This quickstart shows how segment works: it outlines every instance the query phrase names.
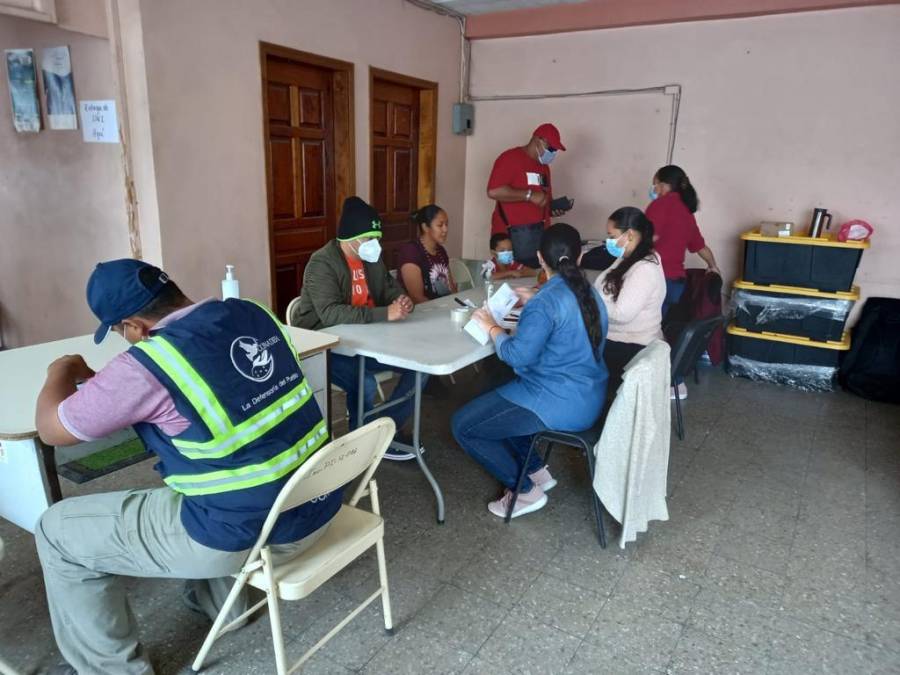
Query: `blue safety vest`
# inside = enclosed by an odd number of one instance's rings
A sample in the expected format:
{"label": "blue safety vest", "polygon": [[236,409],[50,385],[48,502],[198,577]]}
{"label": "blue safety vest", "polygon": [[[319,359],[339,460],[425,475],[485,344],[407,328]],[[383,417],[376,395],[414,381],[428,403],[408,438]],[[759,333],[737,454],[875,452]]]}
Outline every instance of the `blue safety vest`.
{"label": "blue safety vest", "polygon": [[[185,316],[153,333],[151,338],[132,347],[128,352],[148,369],[171,394],[178,412],[191,423],[185,431],[174,437],[164,434],[154,424],[135,424],[136,432],[160,460],[156,467],[169,487],[184,495],[180,517],[192,539],[217,550],[238,551],[252,546],[279,491],[293,472],[327,442],[327,425],[303,375],[297,354],[285,329],[267,309],[247,300],[206,301]],[[298,540],[326,523],[340,508],[341,490],[281,514],[269,539],[270,543],[288,543]]]}

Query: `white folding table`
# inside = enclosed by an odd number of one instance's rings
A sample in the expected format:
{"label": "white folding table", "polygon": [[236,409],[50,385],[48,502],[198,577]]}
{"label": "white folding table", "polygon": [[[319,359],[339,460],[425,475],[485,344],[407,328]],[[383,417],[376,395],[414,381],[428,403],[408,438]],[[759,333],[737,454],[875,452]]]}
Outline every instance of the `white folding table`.
{"label": "white folding table", "polygon": [[127,342],[114,333],[100,345],[94,345],[93,336],[87,335],[0,352],[0,460],[0,516],[32,532],[38,518],[49,505],[62,498],[56,470],[54,448],[43,443],[37,434],[35,420],[37,398],[45,380],[47,367],[56,359],[69,354],[81,354],[89,366],[96,371],[128,347]]}
{"label": "white folding table", "polygon": [[[43,510],[62,498],[56,467],[58,460],[72,460],[123,440],[121,435],[59,451],[43,443],[38,436],[35,423],[36,401],[45,380],[47,366],[59,357],[70,354],[81,354],[89,366],[96,372],[129,346],[119,335],[113,333],[100,345],[95,345],[91,334],[22,348],[0,351],[0,516],[32,532]],[[324,416],[330,423],[328,360],[326,351],[336,345],[339,338],[331,334],[287,327],[301,360],[301,367]]]}
{"label": "white folding table", "polygon": [[[364,418],[379,416],[386,409],[414,397],[413,430],[413,446],[395,441],[392,446],[415,454],[416,460],[434,492],[437,505],[437,522],[443,524],[445,517],[444,501],[441,489],[422,456],[420,439],[422,375],[450,375],[495,353],[493,342],[489,340],[486,345],[481,345],[452,322],[451,310],[459,306],[453,298],[468,299],[480,307],[485,299],[484,288],[477,288],[417,305],[414,312],[402,321],[373,324],[343,324],[327,328],[328,332],[338,336],[341,344],[332,350],[336,354],[359,358],[359,374],[358,419],[362,425]],[[384,365],[414,371],[416,375],[414,391],[401,399],[376,406],[364,415],[364,392],[365,362],[369,357]],[[534,285],[534,279],[509,280],[512,287]]]}

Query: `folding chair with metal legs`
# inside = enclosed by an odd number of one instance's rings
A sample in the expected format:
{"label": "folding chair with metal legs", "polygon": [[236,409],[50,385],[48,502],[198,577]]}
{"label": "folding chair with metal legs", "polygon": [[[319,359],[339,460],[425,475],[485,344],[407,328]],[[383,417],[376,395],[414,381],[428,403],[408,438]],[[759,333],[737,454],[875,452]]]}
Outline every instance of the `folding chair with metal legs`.
{"label": "folding chair with metal legs", "polygon": [[592,498],[592,504],[597,524],[597,536],[601,548],[606,548],[607,543],[603,515],[605,510],[593,488],[593,482],[595,474],[595,463],[593,455],[593,449],[602,431],[603,417],[600,422],[593,428],[584,432],[570,433],[549,430],[535,434],[529,447],[528,452],[520,470],[513,496],[505,518],[506,524],[510,522],[532,456],[537,450],[538,444],[543,441],[547,443],[547,449],[542,458],[542,464],[547,464],[554,442],[579,448],[585,453],[590,481],[590,490]]}
{"label": "folding chair with metal legs", "polygon": [[[302,465],[283,487],[271,509],[256,543],[244,563],[228,596],[192,665],[193,672],[199,672],[214,642],[259,609],[268,606],[277,675],[287,675],[299,668],[320,648],[375,600],[381,597],[385,630],[392,633],[393,627],[383,540],[384,522],[380,514],[377,485],[372,476],[397,430],[392,419],[382,418],[355,430],[323,447]],[[287,666],[280,612],[280,601],[293,601],[305,598],[373,546],[376,550],[380,586],[305,653],[291,667]],[[286,561],[274,560],[267,541],[277,519],[281,514],[348,484],[362,475],[351,500],[341,507],[320,538],[306,550]],[[226,625],[226,618],[242,589],[249,585],[264,591],[266,597]],[[366,495],[371,500],[371,511],[357,507],[359,500]]]}
{"label": "folding chair with metal legs", "polygon": [[725,317],[717,316],[687,323],[675,342],[671,352],[671,385],[675,388],[676,430],[679,440],[684,440],[684,424],[682,412],[681,400],[677,392],[677,380],[683,380],[693,369],[695,381],[699,382],[697,364],[702,354],[706,349],[713,332],[723,323]]}

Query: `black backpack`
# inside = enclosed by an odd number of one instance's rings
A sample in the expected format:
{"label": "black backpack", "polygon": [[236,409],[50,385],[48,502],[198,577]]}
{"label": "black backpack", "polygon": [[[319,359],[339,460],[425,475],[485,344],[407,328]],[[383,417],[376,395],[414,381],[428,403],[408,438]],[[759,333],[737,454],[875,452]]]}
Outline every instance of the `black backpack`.
{"label": "black backpack", "polygon": [[871,297],[865,302],[860,319],[852,329],[851,349],[847,353],[841,364],[839,380],[844,388],[866,399],[888,402],[900,403],[900,299]]}

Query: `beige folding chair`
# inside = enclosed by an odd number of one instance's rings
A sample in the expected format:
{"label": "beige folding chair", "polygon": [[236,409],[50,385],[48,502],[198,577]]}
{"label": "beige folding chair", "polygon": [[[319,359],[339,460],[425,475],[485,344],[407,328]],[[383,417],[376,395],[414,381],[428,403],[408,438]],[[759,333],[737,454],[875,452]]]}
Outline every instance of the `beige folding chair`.
{"label": "beige folding chair", "polygon": [[[281,490],[263,526],[260,536],[239,573],[235,575],[236,581],[192,665],[195,672],[200,670],[215,640],[251,614],[267,604],[269,612],[277,674],[286,675],[297,669],[380,595],[382,602],[385,629],[390,632],[393,628],[383,541],[384,522],[381,517],[376,482],[372,477],[395,433],[395,423],[389,418],[380,418],[328,444],[301,466]],[[278,600],[291,601],[303,599],[374,545],[376,549],[380,587],[287,669]],[[320,539],[307,550],[285,562],[273,563],[272,554],[266,542],[279,514],[327,494],[364,474],[351,500],[339,510]],[[263,591],[266,597],[227,625],[223,624],[240,591],[248,584]],[[370,498],[372,511],[357,508],[358,501],[367,494]]]}
{"label": "beige folding chair", "polygon": [[468,290],[474,288],[474,281],[469,269],[461,259],[455,258],[450,258],[449,263],[450,271],[459,291]]}

